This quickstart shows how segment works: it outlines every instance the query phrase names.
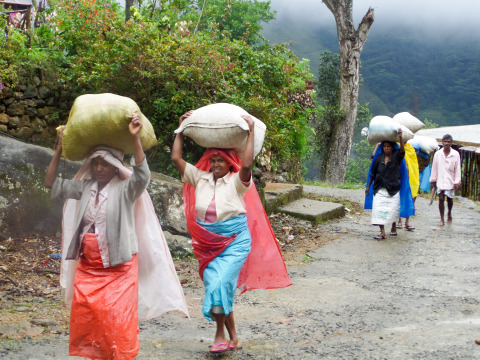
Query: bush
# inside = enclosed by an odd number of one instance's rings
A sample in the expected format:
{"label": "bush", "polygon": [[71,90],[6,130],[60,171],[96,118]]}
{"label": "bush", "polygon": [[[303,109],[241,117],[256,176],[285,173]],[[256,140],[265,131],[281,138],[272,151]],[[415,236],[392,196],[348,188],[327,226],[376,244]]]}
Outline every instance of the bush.
{"label": "bush", "polygon": [[[226,102],[238,105],[266,123],[267,129],[265,147],[272,152],[272,165],[286,167],[294,174],[300,174],[299,160],[307,151],[306,138],[310,129],[308,123],[311,110],[288,101],[290,93],[305,92],[305,85],[312,79],[307,62],[302,62],[284,45],[252,44],[252,37],[231,36],[231,32],[213,24],[207,31],[188,31],[188,21],[182,22],[182,15],[188,20],[188,11],[183,13],[176,11],[188,2],[172,2],[162,15],[148,17],[144,9],[140,12],[133,9],[133,20],[125,21],[117,3],[112,0],[51,0],[50,16],[44,16],[45,21],[33,34],[31,49],[20,32],[11,29],[6,46],[2,46],[0,64],[7,63],[8,67],[2,66],[0,76],[14,82],[22,64],[24,72],[42,72],[51,82],[66,87],[72,94],[111,92],[134,99],[154,126],[159,142],[159,147],[150,160],[153,169],[169,174],[175,174],[170,158],[169,150],[174,139],[173,130],[178,126],[178,118],[185,112],[211,103]],[[196,161],[204,150],[186,140],[187,161]]]}

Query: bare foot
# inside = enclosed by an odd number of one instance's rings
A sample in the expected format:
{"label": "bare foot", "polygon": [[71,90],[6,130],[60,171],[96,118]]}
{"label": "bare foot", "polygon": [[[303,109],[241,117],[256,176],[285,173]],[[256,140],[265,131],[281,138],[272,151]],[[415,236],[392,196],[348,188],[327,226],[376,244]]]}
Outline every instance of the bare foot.
{"label": "bare foot", "polygon": [[438,226],[444,226],[445,225],[444,221],[440,221],[437,225]]}
{"label": "bare foot", "polygon": [[447,221],[447,223],[452,223],[453,219],[452,220],[452,216],[448,216]]}

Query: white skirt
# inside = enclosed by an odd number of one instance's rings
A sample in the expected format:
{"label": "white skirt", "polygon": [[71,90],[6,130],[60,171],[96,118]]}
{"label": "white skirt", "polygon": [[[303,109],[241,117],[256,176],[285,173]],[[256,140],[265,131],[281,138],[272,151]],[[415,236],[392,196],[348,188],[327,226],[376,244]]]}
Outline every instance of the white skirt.
{"label": "white skirt", "polygon": [[400,190],[394,196],[390,196],[385,188],[381,188],[373,198],[372,209],[371,224],[376,225],[385,225],[390,223],[397,222],[400,214]]}

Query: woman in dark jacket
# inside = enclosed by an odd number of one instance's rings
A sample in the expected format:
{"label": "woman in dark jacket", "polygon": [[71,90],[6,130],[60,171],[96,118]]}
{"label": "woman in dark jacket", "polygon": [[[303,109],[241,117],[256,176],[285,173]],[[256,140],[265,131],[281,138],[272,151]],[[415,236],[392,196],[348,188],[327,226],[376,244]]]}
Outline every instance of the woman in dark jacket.
{"label": "woman in dark jacket", "polygon": [[382,152],[375,158],[372,166],[369,181],[364,194],[368,195],[373,181],[373,193],[374,195],[372,207],[372,224],[380,226],[380,235],[374,237],[375,239],[380,240],[386,239],[385,224],[392,223],[390,235],[396,236],[396,221],[400,214],[400,192],[402,177],[401,166],[405,155],[404,144],[402,138],[402,131],[399,127],[398,134],[400,147],[399,151],[395,150],[395,143],[386,141],[381,144]]}

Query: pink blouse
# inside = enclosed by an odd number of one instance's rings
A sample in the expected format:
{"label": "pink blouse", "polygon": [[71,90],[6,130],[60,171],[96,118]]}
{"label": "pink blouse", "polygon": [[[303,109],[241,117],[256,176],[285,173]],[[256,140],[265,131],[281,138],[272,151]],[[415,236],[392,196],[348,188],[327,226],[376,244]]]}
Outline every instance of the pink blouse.
{"label": "pink blouse", "polygon": [[[209,223],[213,223],[217,221],[217,217],[215,201],[215,193],[206,211],[205,217],[205,221],[203,222]],[[248,182],[241,181],[245,186],[249,186],[250,185],[250,181]],[[214,182],[216,183],[215,179]]]}
{"label": "pink blouse", "polygon": [[98,204],[95,204],[98,188],[98,183],[95,183],[90,190],[90,199],[83,217],[82,222],[83,227],[81,234],[81,240],[84,236],[94,225],[95,232],[97,239],[100,254],[102,259],[103,265],[105,268],[110,266],[110,263],[108,249],[108,244],[106,232],[106,213],[107,201],[110,184],[108,184],[100,191]]}

